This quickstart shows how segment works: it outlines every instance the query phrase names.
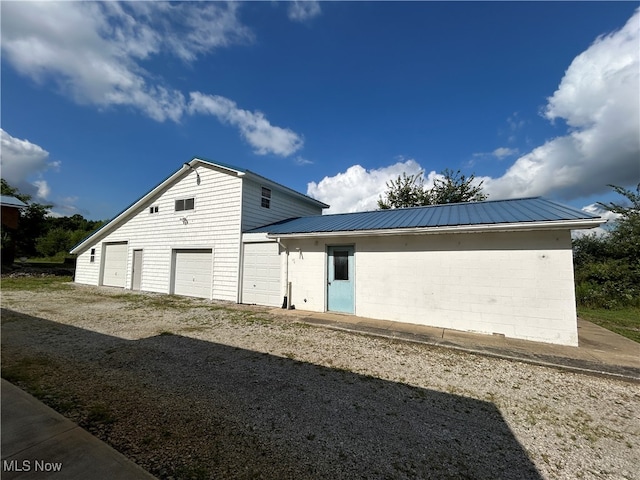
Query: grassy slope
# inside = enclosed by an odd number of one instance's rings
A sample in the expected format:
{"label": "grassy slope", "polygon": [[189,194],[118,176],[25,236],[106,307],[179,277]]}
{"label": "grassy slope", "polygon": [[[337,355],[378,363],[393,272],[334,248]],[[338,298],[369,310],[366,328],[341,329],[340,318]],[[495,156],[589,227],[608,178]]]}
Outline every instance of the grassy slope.
{"label": "grassy slope", "polygon": [[640,343],[640,308],[636,307],[628,307],[614,310],[600,309],[595,309],[583,307],[578,307],[578,314],[580,318],[590,321],[607,329]]}
{"label": "grassy slope", "polygon": [[26,277],[3,277],[0,282],[0,289],[5,290],[29,290],[38,291],[49,290],[51,291],[69,288],[65,283],[73,281],[71,276],[56,276],[34,277],[24,276]]}

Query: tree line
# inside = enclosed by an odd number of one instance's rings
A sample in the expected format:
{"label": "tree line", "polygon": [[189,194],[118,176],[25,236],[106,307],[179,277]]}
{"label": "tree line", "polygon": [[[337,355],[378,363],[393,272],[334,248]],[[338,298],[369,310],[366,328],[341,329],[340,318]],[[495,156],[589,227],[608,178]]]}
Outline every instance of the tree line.
{"label": "tree line", "polygon": [[1,179],[1,194],[17,198],[28,205],[21,212],[17,229],[13,230],[2,226],[2,264],[12,264],[15,258],[52,257],[62,260],[67,256],[71,248],[106,222],[87,220],[81,214],[76,214],[70,217],[55,217],[50,215],[51,205],[43,204],[34,201],[30,195],[22,193],[16,188],[11,186],[5,179]]}
{"label": "tree line", "polygon": [[589,234],[573,240],[573,246],[577,303],[586,307],[610,309],[629,306],[640,307],[640,183],[634,191],[610,184],[610,188],[627,199],[622,203],[598,203],[604,208],[619,215],[611,230],[603,235]]}

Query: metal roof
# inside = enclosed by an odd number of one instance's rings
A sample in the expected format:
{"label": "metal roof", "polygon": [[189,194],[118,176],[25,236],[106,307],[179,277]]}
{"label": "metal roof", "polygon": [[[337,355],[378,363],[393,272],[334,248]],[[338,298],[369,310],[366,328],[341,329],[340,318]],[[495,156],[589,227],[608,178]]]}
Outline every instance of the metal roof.
{"label": "metal roof", "polygon": [[464,227],[509,224],[536,224],[550,222],[571,222],[588,221],[596,226],[601,217],[539,197],[529,198],[451,204],[339,214],[321,215],[295,218],[256,228],[244,233],[267,233],[271,235],[285,235],[342,232],[371,231],[448,227]]}
{"label": "metal roof", "polygon": [[2,195],[0,195],[0,201],[1,205],[6,206],[10,206],[20,208],[27,207],[28,205],[20,200],[12,196]]}

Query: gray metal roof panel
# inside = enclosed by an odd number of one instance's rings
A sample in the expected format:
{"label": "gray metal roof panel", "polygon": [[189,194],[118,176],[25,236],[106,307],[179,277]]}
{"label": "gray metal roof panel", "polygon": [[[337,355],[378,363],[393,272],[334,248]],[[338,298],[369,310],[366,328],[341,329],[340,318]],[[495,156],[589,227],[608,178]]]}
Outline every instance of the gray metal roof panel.
{"label": "gray metal roof panel", "polygon": [[287,234],[320,233],[393,229],[508,224],[512,223],[543,222],[597,219],[598,216],[539,197],[530,198],[464,203],[452,204],[340,214],[311,216],[286,220],[250,230],[251,233]]}
{"label": "gray metal roof panel", "polygon": [[6,206],[21,207],[27,207],[28,205],[17,198],[12,196],[4,195],[0,195],[0,202],[1,204]]}

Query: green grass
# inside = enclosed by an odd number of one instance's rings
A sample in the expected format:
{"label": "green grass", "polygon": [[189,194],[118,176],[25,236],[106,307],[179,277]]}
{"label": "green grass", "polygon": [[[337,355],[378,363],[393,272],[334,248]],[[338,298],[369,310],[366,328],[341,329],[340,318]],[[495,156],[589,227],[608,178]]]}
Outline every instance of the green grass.
{"label": "green grass", "polygon": [[187,310],[191,308],[195,308],[196,304],[193,303],[190,298],[171,295],[147,295],[136,293],[120,293],[115,295],[109,294],[105,295],[113,299],[125,301],[127,305],[125,308],[133,309],[142,308],[148,308],[162,310],[169,310],[173,309],[182,310]]}
{"label": "green grass", "polygon": [[[61,265],[67,262],[74,262],[76,258],[68,256],[65,252],[61,252],[55,255],[46,257],[32,257],[27,259],[25,263],[26,265],[33,264],[54,264]],[[23,262],[18,261],[19,264]]]}
{"label": "green grass", "polygon": [[632,340],[640,343],[640,307],[629,307],[617,309],[598,309],[582,307],[578,307],[578,316],[583,319],[587,320]]}
{"label": "green grass", "polygon": [[0,289],[4,290],[25,291],[55,291],[67,289],[71,287],[67,283],[72,281],[72,276],[51,276],[39,277],[35,276],[33,277],[14,277],[16,278],[6,277],[2,278],[0,285]]}
{"label": "green grass", "polygon": [[4,378],[8,381],[13,383],[26,382],[34,383],[39,377],[39,372],[50,365],[49,359],[42,357],[25,357],[9,366],[4,361],[1,372],[2,378]]}

